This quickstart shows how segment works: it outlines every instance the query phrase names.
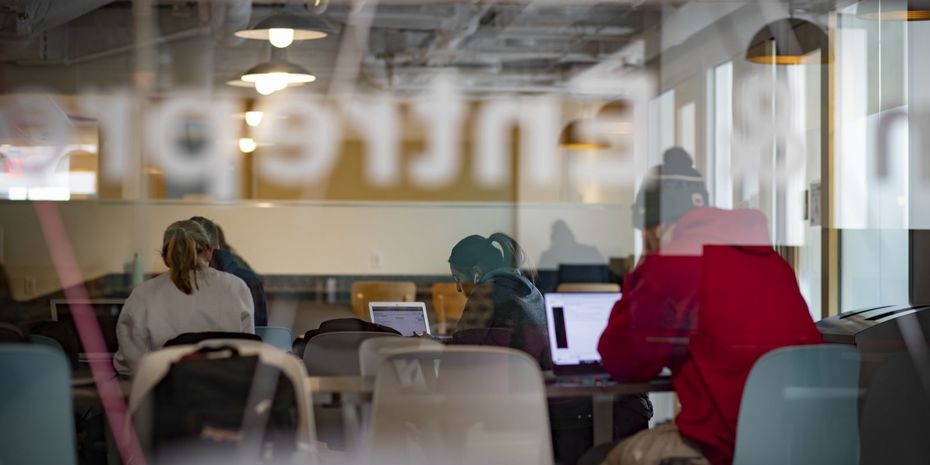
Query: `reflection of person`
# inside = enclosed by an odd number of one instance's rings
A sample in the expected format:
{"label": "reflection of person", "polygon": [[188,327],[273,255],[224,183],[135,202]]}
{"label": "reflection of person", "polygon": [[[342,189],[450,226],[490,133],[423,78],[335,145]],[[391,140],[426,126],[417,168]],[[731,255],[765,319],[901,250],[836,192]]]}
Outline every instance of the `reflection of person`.
{"label": "reflection of person", "polygon": [[732,462],[739,404],[745,379],[758,356],[781,346],[821,343],[821,338],[810,317],[792,270],[771,246],[766,219],[760,212],[751,210],[727,210],[705,207],[708,194],[700,173],[693,168],[690,156],[678,147],[665,152],[664,163],[651,169],[637,196],[633,213],[635,226],[642,230],[646,256],[626,280],[622,299],[617,303],[598,345],[605,367],[618,381],[641,381],[656,377],[665,366],[671,369],[673,384],[682,407],[674,425],[664,425],[638,434],[614,446],[605,460],[610,464],[634,464],[657,463],[668,457],[694,457],[693,463],[728,464]]}
{"label": "reflection of person", "polygon": [[203,228],[196,221],[177,221],[168,227],[164,234],[162,256],[170,271],[142,283],[134,289],[125,303],[117,323],[118,351],[114,359],[117,370],[124,374],[132,374],[140,358],[148,352],[162,347],[165,342],[183,333],[192,332],[221,331],[254,333],[253,306],[249,290],[243,281],[230,274],[213,269],[209,265],[213,252],[212,243]]}
{"label": "reflection of person", "polygon": [[465,237],[453,247],[449,260],[451,271],[461,291],[468,297],[465,308],[455,330],[491,328],[509,330],[509,346],[526,352],[537,360],[544,368],[550,364],[546,331],[545,308],[541,293],[519,268],[525,261],[524,252],[514,239],[502,233],[496,233],[486,238],[479,235]]}
{"label": "reflection of person", "polygon": [[539,264],[540,269],[557,269],[560,264],[602,264],[607,262],[596,247],[578,243],[572,231],[564,220],[559,219],[551,225],[551,243],[550,248],[542,253]]}
{"label": "reflection of person", "polygon": [[218,270],[232,274],[243,280],[250,290],[254,306],[254,317],[256,326],[267,326],[267,306],[264,288],[262,280],[242,258],[234,252],[226,241],[224,232],[216,223],[204,217],[196,216],[189,219],[202,226],[209,236],[214,249],[213,257],[210,262],[210,266]]}

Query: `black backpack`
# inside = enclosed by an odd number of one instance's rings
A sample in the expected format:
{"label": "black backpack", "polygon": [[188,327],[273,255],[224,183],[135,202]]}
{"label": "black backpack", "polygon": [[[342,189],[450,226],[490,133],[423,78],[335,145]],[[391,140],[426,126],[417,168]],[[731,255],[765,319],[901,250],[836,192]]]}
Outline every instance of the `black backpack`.
{"label": "black backpack", "polygon": [[151,422],[148,456],[151,463],[190,463],[203,462],[205,453],[209,463],[237,463],[243,460],[254,462],[262,460],[287,461],[295,451],[299,415],[293,382],[276,367],[261,362],[258,356],[243,356],[233,347],[203,348],[172,364],[167,374],[148,395],[143,408]]}
{"label": "black backpack", "polygon": [[394,335],[402,335],[396,330],[387,326],[355,318],[340,318],[325,321],[321,323],[318,329],[307,331],[303,336],[299,337],[293,342],[292,349],[293,353],[302,358],[308,341],[316,335],[333,332],[381,332]]}
{"label": "black backpack", "polygon": [[239,332],[207,331],[205,332],[191,332],[183,333],[165,342],[164,347],[169,347],[181,345],[193,345],[207,340],[222,339],[248,340],[261,342],[261,338],[255,334]]}

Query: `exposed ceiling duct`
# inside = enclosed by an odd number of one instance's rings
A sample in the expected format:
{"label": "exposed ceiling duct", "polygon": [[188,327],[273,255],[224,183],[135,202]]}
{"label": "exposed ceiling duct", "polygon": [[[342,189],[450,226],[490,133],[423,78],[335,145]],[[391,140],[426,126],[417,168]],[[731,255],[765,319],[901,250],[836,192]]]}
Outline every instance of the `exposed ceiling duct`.
{"label": "exposed ceiling duct", "polygon": [[235,32],[246,29],[250,26],[252,14],[252,0],[230,0],[218,2],[217,1],[201,0],[201,15],[207,14],[211,30],[215,39],[228,46],[240,45],[245,39],[234,36]]}
{"label": "exposed ceiling duct", "polygon": [[19,49],[25,46],[39,34],[45,31],[65,24],[112,2],[113,0],[2,0],[0,4],[0,52],[4,51],[9,48]]}
{"label": "exposed ceiling duct", "polygon": [[[574,74],[600,62],[636,40],[650,19],[682,4],[675,0],[661,4],[634,2],[573,3],[533,2],[467,2],[379,3],[374,13],[367,41],[363,46],[362,79],[375,88],[396,90],[428,83],[435,75],[452,70],[460,74],[464,83],[482,89],[497,85],[511,89],[522,83],[536,90],[545,86],[557,91]],[[13,71],[6,76],[9,83],[43,72],[42,67],[70,66],[79,62],[84,69],[77,75],[93,75],[97,85],[132,81],[127,71],[132,69],[132,26],[132,1],[77,0],[61,1],[48,0],[37,2],[49,8],[59,2],[86,14],[49,31],[50,18],[62,16],[63,10],[52,15],[51,9],[30,28],[7,28],[6,31],[46,31],[40,44],[16,53],[0,53],[0,60],[11,63]],[[231,34],[282,10],[283,1],[215,0],[152,0],[157,9],[154,19],[157,35],[151,42],[157,46],[162,72],[171,72],[171,63],[191,63],[191,58],[178,58],[183,55],[210,53],[206,70],[213,70],[212,80],[219,85],[236,77],[267,53],[267,43],[238,42]],[[338,75],[339,35],[317,43],[298,45],[288,52],[292,60],[319,75],[320,80],[306,90],[327,89],[329,77]],[[305,0],[291,0],[286,7],[298,6],[312,12],[325,7],[324,17],[337,25],[349,23],[351,6],[348,2],[323,2],[317,7]],[[1,2],[0,15],[14,11],[16,5],[31,5],[29,1]],[[108,7],[92,13],[93,8],[109,3]],[[201,28],[209,26],[210,34],[205,36]],[[43,16],[41,9],[29,18]]]}

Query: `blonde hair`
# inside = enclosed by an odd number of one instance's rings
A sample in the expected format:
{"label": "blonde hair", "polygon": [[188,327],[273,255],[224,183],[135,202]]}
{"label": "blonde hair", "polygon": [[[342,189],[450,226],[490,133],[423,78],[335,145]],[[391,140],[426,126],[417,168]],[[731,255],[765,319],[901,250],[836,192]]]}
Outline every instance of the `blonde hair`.
{"label": "blonde hair", "polygon": [[199,254],[212,248],[211,241],[203,227],[194,221],[182,220],[171,224],[165,231],[163,240],[162,255],[166,264],[170,269],[170,278],[177,288],[186,294],[190,295],[198,288],[196,271],[203,266],[199,258]]}

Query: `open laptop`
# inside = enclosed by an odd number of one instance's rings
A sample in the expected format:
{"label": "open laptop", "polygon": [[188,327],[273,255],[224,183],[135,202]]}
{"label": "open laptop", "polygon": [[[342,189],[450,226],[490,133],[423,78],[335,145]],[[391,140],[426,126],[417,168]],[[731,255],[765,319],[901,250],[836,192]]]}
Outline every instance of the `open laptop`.
{"label": "open laptop", "polygon": [[421,302],[369,302],[370,321],[390,327],[398,331],[404,336],[408,336],[430,334],[430,327],[426,311],[425,303]]}
{"label": "open laptop", "polygon": [[[79,341],[81,348],[77,358],[81,362],[87,362],[92,359],[104,358],[110,360],[118,348],[116,333],[117,322],[125,300],[121,299],[100,299],[75,300],[71,299],[51,299],[50,304],[51,319],[62,323],[68,331],[73,332],[74,340]],[[93,309],[96,319],[104,338],[107,352],[103,353],[86,353],[85,344],[81,341],[72,315],[72,311],[75,304],[87,304]]]}
{"label": "open laptop", "polygon": [[553,372],[556,376],[567,375],[593,375],[606,374],[596,347],[601,335],[605,329],[613,306],[622,297],[620,292],[584,292],[582,293],[546,293],[545,298],[548,332],[551,356],[553,364]]}

